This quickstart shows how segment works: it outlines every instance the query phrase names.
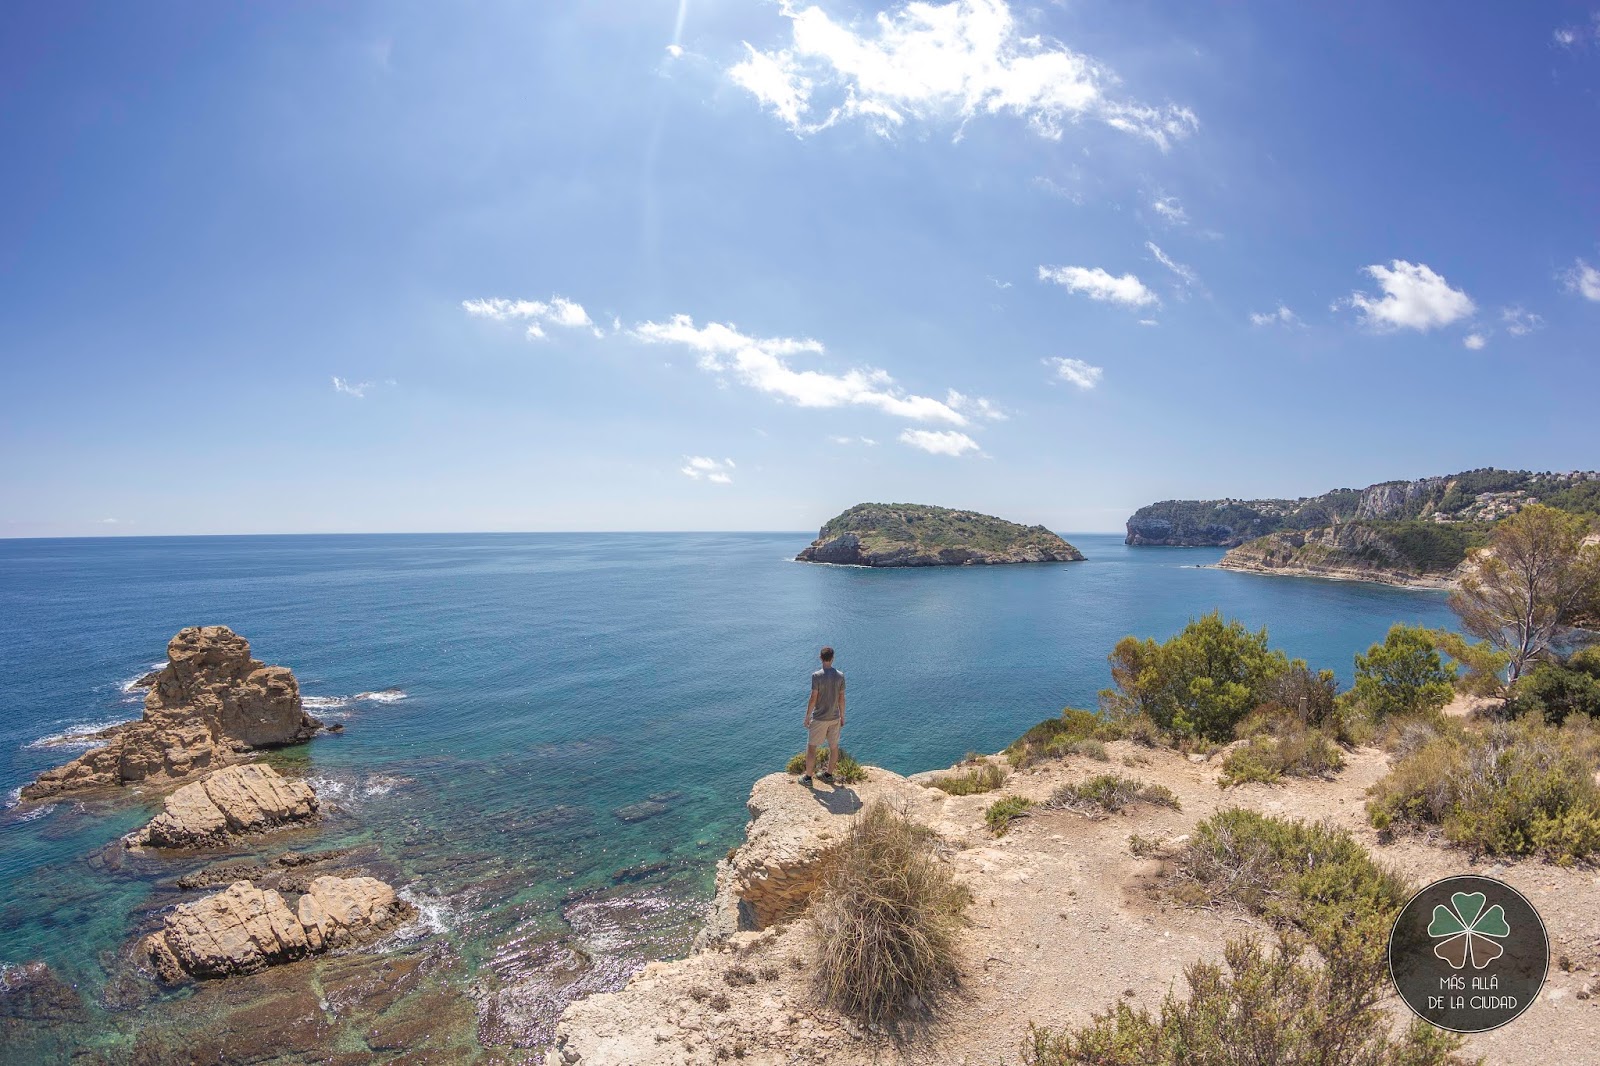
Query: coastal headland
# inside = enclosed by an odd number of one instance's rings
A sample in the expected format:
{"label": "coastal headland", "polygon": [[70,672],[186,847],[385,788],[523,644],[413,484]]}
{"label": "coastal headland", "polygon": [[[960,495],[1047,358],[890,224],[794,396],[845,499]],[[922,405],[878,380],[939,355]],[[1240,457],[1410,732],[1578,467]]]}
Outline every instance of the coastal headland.
{"label": "coastal headland", "polygon": [[1217,565],[1225,569],[1270,574],[1366,581],[1411,588],[1450,589],[1457,586],[1473,551],[1484,545],[1497,522],[1536,502],[1575,513],[1600,514],[1600,471],[1540,473],[1483,468],[1450,475],[1376,483],[1363,489],[1338,488],[1317,496],[1285,499],[1168,500],[1142,507],[1126,521],[1126,544],[1141,546],[1200,546],[1229,548]]}

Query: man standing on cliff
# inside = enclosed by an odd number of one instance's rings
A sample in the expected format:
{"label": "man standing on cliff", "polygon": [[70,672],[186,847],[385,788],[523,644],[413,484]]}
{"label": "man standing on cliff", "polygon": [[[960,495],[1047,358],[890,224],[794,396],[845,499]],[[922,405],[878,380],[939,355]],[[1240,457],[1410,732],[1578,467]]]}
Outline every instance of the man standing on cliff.
{"label": "man standing on cliff", "polygon": [[805,772],[798,783],[809,787],[812,783],[818,747],[825,743],[828,748],[828,769],[819,777],[832,786],[837,768],[840,745],[840,734],[845,721],[845,676],[833,667],[834,651],[831,647],[823,647],[820,652],[821,668],[811,675],[811,691],[806,710],[804,724],[808,731]]}

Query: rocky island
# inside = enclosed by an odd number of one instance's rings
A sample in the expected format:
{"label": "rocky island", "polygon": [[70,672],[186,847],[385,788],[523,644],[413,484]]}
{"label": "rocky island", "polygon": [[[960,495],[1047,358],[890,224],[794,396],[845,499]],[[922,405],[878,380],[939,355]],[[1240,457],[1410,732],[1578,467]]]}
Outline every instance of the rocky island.
{"label": "rocky island", "polygon": [[1083,553],[1042,525],[1027,526],[980,513],[919,504],[886,504],[860,503],[824,524],[816,540],[796,556],[796,561],[879,567],[911,567],[1083,561]]}
{"label": "rocky island", "polygon": [[96,737],[107,742],[59,768],[47,771],[21,791],[21,800],[28,801],[152,780],[169,782],[244,759],[256,750],[308,741],[323,725],[304,711],[297,680],[288,667],[266,665],[251,657],[249,642],[225,626],[185,627],[168,643],[168,663],[151,680],[141,719],[106,729]]}
{"label": "rocky island", "polygon": [[1537,473],[1486,468],[1446,476],[1378,483],[1363,489],[1336,489],[1318,496],[1297,499],[1165,501],[1139,509],[1127,522],[1127,544],[1229,547],[1218,566],[1240,571],[1369,581],[1405,587],[1453,589],[1472,551],[1484,543],[1495,523],[1533,502],[1575,512],[1600,514],[1600,472]]}

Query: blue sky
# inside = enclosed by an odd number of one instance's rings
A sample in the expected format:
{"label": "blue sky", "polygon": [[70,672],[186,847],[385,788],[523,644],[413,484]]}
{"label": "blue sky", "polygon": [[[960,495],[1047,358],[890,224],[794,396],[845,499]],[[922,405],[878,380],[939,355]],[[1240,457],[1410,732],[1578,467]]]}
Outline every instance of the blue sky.
{"label": "blue sky", "polygon": [[0,536],[413,530],[808,529],[862,499],[966,506],[1067,531],[1115,530],[1135,507],[1158,498],[1302,494],[1479,466],[1595,468],[1600,336],[1600,13],[1592,3],[1157,4],[1118,0],[872,4],[861,0],[543,0],[537,3],[18,4],[8,8],[0,55]]}

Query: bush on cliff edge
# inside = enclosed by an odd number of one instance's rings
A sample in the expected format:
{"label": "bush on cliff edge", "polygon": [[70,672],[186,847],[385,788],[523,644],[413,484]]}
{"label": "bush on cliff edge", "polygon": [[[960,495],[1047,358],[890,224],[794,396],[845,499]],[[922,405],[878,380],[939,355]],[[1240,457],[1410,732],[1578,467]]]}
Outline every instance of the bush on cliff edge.
{"label": "bush on cliff edge", "polygon": [[937,855],[937,835],[882,801],[876,801],[856,816],[843,843],[834,851],[810,912],[810,923],[821,953],[815,970],[818,992],[826,1004],[870,1024],[889,1021],[906,1009],[913,995],[927,1003],[957,982],[957,942],[971,894],[955,881],[951,867]]}

